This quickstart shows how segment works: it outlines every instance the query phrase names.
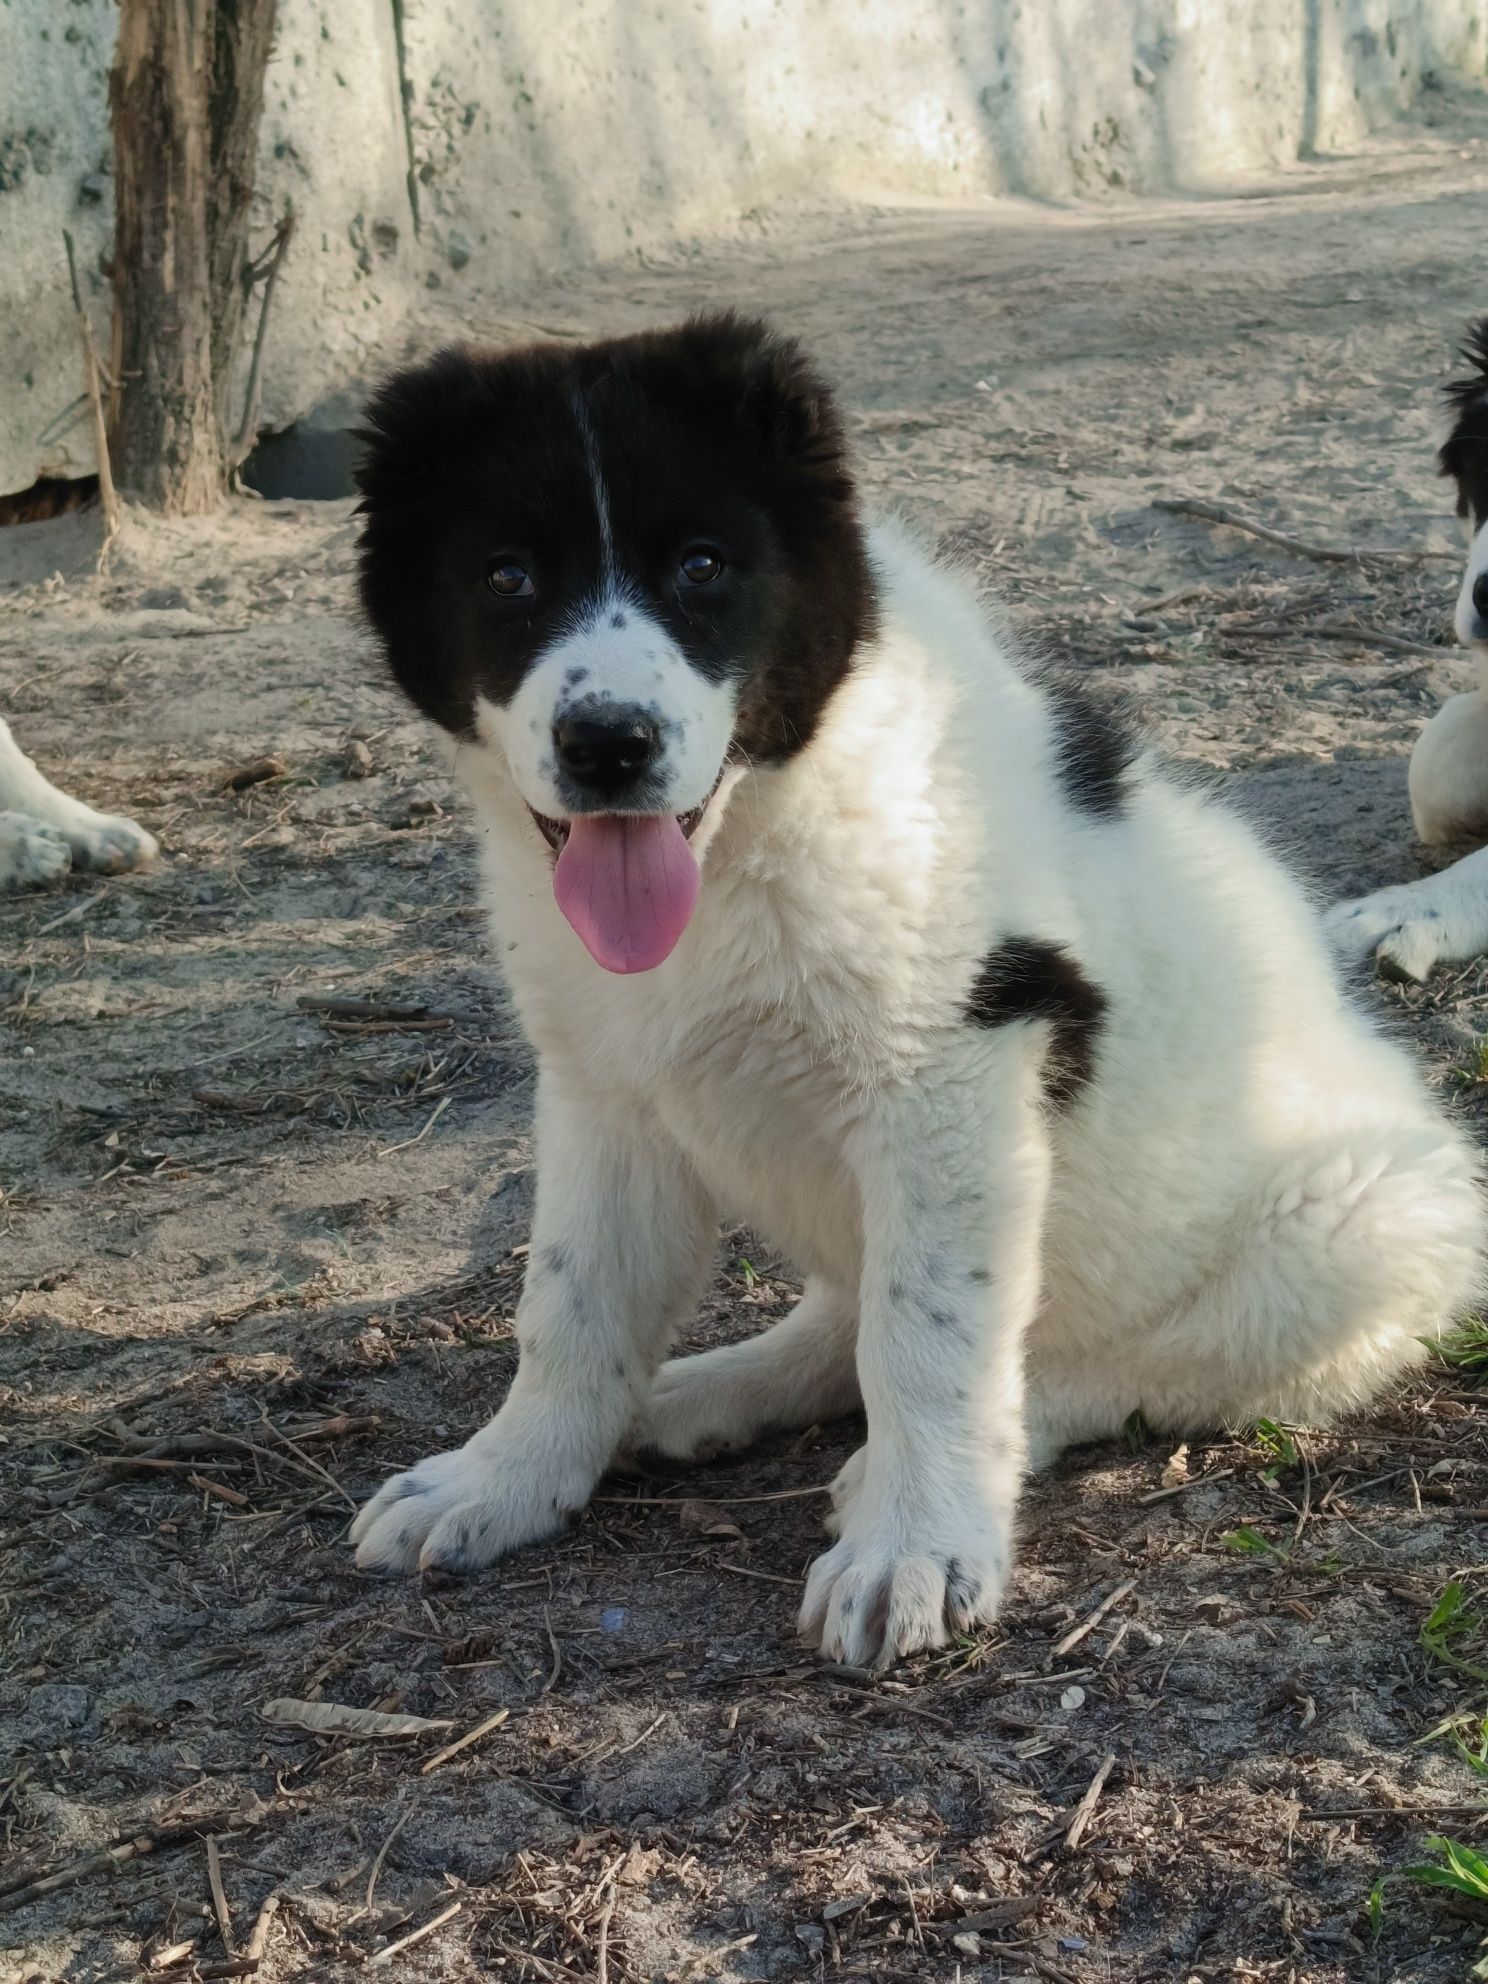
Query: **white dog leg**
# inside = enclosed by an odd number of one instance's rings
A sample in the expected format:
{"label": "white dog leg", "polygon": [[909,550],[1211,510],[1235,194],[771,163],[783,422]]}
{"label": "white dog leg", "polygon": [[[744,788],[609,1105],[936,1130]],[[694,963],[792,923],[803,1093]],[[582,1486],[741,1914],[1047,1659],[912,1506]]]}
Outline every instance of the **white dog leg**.
{"label": "white dog leg", "polygon": [[857,1462],[839,1485],[840,1539],[811,1566],[801,1613],[801,1631],[831,1659],[879,1666],[995,1616],[1009,1566],[1014,1509],[1024,1465],[1022,1337],[1038,1300],[1042,1222],[1050,1171],[1047,1134],[1037,1097],[1036,1059],[1022,1027],[967,1048],[963,1063],[919,1082],[914,1095],[877,1115],[860,1151],[865,1249],[857,1362],[869,1427],[859,1483]]}
{"label": "white dog leg", "polygon": [[1451,697],[1436,713],[1417,740],[1408,767],[1408,788],[1416,831],[1423,844],[1440,845],[1488,836],[1488,693],[1481,689]]}
{"label": "white dog leg", "polygon": [[1436,964],[1464,962],[1488,951],[1488,849],[1484,847],[1439,873],[1412,882],[1385,888],[1363,898],[1334,906],[1324,917],[1325,934],[1337,953],[1352,960],[1374,954],[1387,974],[1417,981],[1424,980]]}
{"label": "white dog leg", "polygon": [[854,1355],[856,1328],[856,1299],[818,1280],[812,1280],[794,1310],[752,1339],[666,1362],[658,1373],[650,1407],[630,1438],[636,1452],[648,1449],[674,1459],[692,1459],[747,1446],[764,1433],[810,1426],[855,1411],[861,1401]]}
{"label": "white dog leg", "polygon": [[465,1572],[561,1529],[584,1507],[649,1393],[666,1345],[701,1293],[716,1233],[714,1214],[689,1167],[660,1127],[633,1098],[567,1094],[549,1071],[540,1079],[537,1118],[539,1185],[527,1279],[518,1313],[519,1369],[507,1399],[495,1417],[458,1450],[432,1456],[386,1483],[359,1514],[350,1530],[360,1566],[385,1571],[433,1568]]}
{"label": "white dog leg", "polygon": [[[129,819],[101,814],[53,786],[21,751],[4,720],[0,718],[0,811],[24,815],[66,841],[72,864],[110,874],[143,866],[157,857],[158,847],[152,836]],[[5,886],[3,858],[0,854],[0,888]]]}

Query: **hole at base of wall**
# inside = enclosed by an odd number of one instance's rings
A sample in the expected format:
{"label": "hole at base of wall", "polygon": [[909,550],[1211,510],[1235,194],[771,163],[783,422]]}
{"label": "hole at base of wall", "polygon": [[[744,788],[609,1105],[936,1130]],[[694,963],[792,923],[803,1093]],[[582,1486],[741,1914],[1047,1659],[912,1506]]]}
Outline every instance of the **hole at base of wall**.
{"label": "hole at base of wall", "polygon": [[97,499],[99,484],[96,474],[79,478],[40,477],[27,489],[0,495],[0,527],[45,521],[86,508]]}
{"label": "hole at base of wall", "polygon": [[277,433],[263,435],[240,467],[242,483],[264,497],[332,500],[356,495],[354,472],[361,445],[354,433],[346,429],[314,426],[304,422],[294,424]]}

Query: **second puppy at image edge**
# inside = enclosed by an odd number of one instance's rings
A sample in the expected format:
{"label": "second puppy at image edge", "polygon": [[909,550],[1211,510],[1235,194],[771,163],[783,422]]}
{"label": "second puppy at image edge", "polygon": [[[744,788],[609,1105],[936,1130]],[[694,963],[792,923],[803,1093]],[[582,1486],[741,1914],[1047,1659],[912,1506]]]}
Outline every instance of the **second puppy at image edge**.
{"label": "second puppy at image edge", "polygon": [[[1430,721],[1415,745],[1409,765],[1409,790],[1416,835],[1428,846],[1488,838],[1488,317],[1474,324],[1461,354],[1472,369],[1444,389],[1454,424],[1438,455],[1438,469],[1456,485],[1458,513],[1470,538],[1453,617],[1454,631],[1476,660],[1480,682],[1475,690],[1451,697]],[[1340,955],[1356,960],[1372,954],[1382,971],[1401,980],[1423,981],[1438,964],[1465,962],[1488,952],[1488,848],[1482,848],[1442,870],[1412,882],[1391,886],[1328,911],[1326,932]]]}
{"label": "second puppy at image edge", "polygon": [[[498,961],[537,1057],[537,1201],[511,1391],[481,1431],[386,1482],[354,1522],[358,1562],[377,1571],[474,1570],[566,1526],[622,1455],[701,1456],[865,1408],[868,1437],[833,1486],[835,1538],[810,1567],[799,1624],[828,1658],[878,1666],[994,1618],[1007,1586],[1023,1482],[1070,1443],[1114,1434],[1134,1411],[1174,1433],[1271,1416],[1312,1422],[1369,1400],[1479,1291],[1485,1222],[1475,1151],[1428,1093],[1409,1055],[1346,1002],[1305,893],[1228,808],[1177,781],[1072,679],[1031,667],[973,589],[901,529],[862,515],[834,395],[797,343],[727,314],[583,348],[457,349],[391,379],[375,398],[363,470],[362,598],[397,682],[459,744]],[[800,1304],[756,1339],[669,1360],[705,1287],[722,1213],[757,1228],[805,1277]]]}

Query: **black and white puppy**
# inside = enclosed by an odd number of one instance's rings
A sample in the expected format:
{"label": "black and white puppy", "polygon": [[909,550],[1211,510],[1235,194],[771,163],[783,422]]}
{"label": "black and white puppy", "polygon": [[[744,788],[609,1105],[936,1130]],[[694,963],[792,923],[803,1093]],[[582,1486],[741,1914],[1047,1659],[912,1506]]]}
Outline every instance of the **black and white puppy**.
{"label": "black and white puppy", "polygon": [[[1468,532],[1468,555],[1453,617],[1457,637],[1477,657],[1479,688],[1448,699],[1417,740],[1409,765],[1409,790],[1416,833],[1426,845],[1488,838],[1488,317],[1473,325],[1462,354],[1471,369],[1444,390],[1454,424],[1438,455],[1439,470],[1457,485],[1457,512]],[[1488,951],[1488,847],[1439,872],[1411,883],[1389,887],[1329,911],[1327,935],[1342,955],[1357,958],[1372,954],[1394,975],[1422,981],[1437,963],[1464,961]]]}
{"label": "black and white puppy", "polygon": [[[837,1538],[807,1578],[802,1628],[833,1659],[880,1663],[991,1618],[1004,1591],[1021,1479],[1071,1441],[1114,1433],[1137,1407],[1162,1428],[1321,1414],[1369,1398],[1476,1289],[1484,1224],[1473,1152],[1429,1098],[1407,1058],[1342,1001],[1313,913],[1293,882],[1228,811],[1171,780],[1072,688],[1028,671],[966,582],[897,530],[863,521],[832,395],[793,341],[727,315],[581,349],[457,350],[393,379],[374,400],[363,484],[362,595],[398,682],[455,739],[475,818],[498,957],[538,1057],[538,1192],[515,1381],[497,1416],[465,1444],[385,1483],[353,1525],[362,1565],[471,1569],[560,1528],[625,1449],[691,1456],[866,1407],[867,1440],[835,1484]],[[720,1211],[749,1219],[801,1267],[806,1293],[788,1317],[750,1342],[665,1362],[708,1278]]]}

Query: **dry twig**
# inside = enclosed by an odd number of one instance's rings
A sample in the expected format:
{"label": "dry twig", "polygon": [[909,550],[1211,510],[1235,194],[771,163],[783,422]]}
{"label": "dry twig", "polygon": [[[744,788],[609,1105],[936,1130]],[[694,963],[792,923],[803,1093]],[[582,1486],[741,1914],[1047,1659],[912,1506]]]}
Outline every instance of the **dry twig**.
{"label": "dry twig", "polygon": [[1441,561],[1456,562],[1458,554],[1444,551],[1355,548],[1346,549],[1313,544],[1247,518],[1241,513],[1222,505],[1191,498],[1154,499],[1152,507],[1168,514],[1190,517],[1246,533],[1303,558],[1326,563],[1400,562],[1407,563]]}
{"label": "dry twig", "polygon": [[76,265],[74,241],[70,232],[64,228],[63,232],[73,303],[79,326],[84,358],[85,382],[91,412],[99,483],[99,491],[104,523],[104,541],[100,553],[100,570],[106,562],[109,546],[120,525],[120,506],[112,475],[100,384],[100,366],[89,320],[82,300]]}

